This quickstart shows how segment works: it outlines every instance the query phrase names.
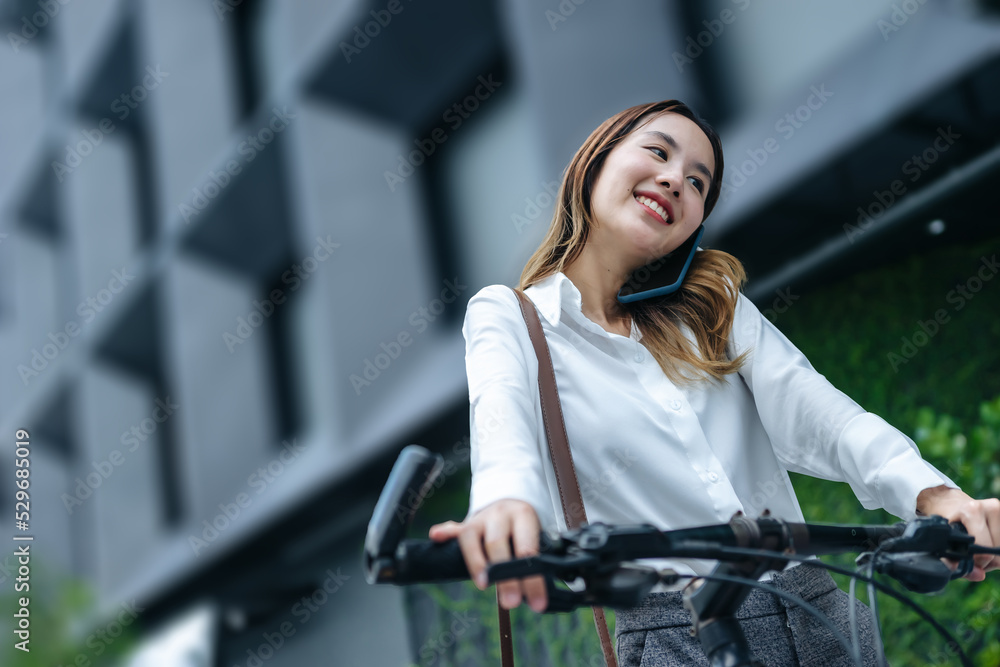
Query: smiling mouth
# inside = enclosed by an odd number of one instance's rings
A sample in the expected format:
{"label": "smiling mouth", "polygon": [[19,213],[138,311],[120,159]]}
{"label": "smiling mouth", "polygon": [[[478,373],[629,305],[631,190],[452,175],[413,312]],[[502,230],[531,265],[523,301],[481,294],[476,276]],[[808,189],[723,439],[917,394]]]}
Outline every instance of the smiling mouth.
{"label": "smiling mouth", "polygon": [[660,217],[663,222],[671,225],[672,221],[667,211],[655,201],[647,197],[640,195],[633,197],[636,201],[651,210],[655,214]]}

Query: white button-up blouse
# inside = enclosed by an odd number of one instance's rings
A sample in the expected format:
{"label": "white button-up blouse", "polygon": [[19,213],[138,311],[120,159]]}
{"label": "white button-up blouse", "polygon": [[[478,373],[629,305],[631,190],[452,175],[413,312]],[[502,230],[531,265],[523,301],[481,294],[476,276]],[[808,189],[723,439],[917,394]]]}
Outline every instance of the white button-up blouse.
{"label": "white button-up blouse", "polygon": [[[662,530],[726,522],[739,510],[754,518],[766,509],[790,522],[804,520],[786,470],[849,483],[865,509],[882,508],[904,519],[914,518],[917,493],[926,488],[954,483],[921,457],[913,441],[836,389],[812,367],[804,355],[741,294],[729,342],[730,354],[751,350],[743,369],[722,380],[675,385],[640,341],[641,335],[634,323],[630,338],[611,333],[583,315],[580,290],[560,271],[525,290],[539,312],[554,367],[564,419],[588,521],[621,524],[651,523]],[[538,363],[515,294],[505,285],[483,287],[469,302],[463,327],[470,401],[472,479],[469,515],[502,498],[520,499],[535,507],[544,530],[565,530],[566,526],[544,430],[538,392]],[[657,560],[647,563],[689,574],[709,572],[713,563],[706,561]]]}

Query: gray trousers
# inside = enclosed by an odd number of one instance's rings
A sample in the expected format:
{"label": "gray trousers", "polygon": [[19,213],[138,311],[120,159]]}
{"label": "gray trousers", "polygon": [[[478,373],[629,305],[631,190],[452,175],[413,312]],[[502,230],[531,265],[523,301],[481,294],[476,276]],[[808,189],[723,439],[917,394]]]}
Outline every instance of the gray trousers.
{"label": "gray trousers", "polygon": [[[802,666],[807,667],[840,667],[854,664],[836,639],[813,617],[784,599],[759,589],[753,589],[737,615],[753,655],[768,667]],[[616,649],[620,667],[693,666],[708,667],[708,662],[698,639],[690,635],[690,614],[682,607],[682,592],[653,593],[639,607],[616,611]],[[819,609],[850,640],[848,613],[849,596],[839,589],[826,570],[800,565],[774,575],[771,581],[778,589],[798,596]],[[862,645],[862,657],[865,667],[876,665],[870,609],[855,598]]]}

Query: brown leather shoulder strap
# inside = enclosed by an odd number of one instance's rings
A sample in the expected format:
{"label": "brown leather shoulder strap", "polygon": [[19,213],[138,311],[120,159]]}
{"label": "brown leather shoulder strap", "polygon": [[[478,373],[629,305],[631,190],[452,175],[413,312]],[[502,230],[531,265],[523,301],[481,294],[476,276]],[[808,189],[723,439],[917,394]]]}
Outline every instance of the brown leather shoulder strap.
{"label": "brown leather shoulder strap", "polygon": [[542,412],[547,439],[560,494],[564,514],[568,528],[573,529],[586,522],[586,514],[570,450],[550,354],[536,309],[528,297],[521,290],[515,290],[538,361],[538,378]]}
{"label": "brown leather shoulder strap", "polygon": [[[550,353],[538,315],[533,303],[521,290],[512,288],[519,300],[522,313],[538,360],[540,400],[546,434],[567,526],[572,529],[588,522],[570,450]],[[513,667],[513,652],[509,611],[500,607],[498,598],[502,667]],[[618,667],[603,609],[593,606],[594,617],[607,667]]]}
{"label": "brown leather shoulder strap", "polygon": [[512,637],[512,630],[509,610],[503,608],[500,604],[500,598],[499,587],[496,588],[501,654],[501,667],[515,667],[513,658]]}

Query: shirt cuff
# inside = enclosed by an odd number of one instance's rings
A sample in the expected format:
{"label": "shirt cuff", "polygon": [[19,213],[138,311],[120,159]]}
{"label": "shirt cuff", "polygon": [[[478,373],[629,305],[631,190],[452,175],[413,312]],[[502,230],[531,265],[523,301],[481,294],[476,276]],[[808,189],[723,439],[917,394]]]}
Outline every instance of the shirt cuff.
{"label": "shirt cuff", "polygon": [[524,471],[520,475],[513,471],[505,471],[502,475],[474,474],[471,487],[469,508],[466,519],[487,506],[501,499],[512,499],[526,502],[534,508],[543,531],[557,530],[549,496],[544,481],[538,479],[534,471]]}
{"label": "shirt cuff", "polygon": [[872,480],[874,498],[864,498],[862,493],[857,494],[865,507],[872,510],[876,505],[907,522],[916,518],[916,502],[918,494],[925,489],[943,485],[958,489],[958,485],[921,457],[919,450],[913,441],[873,413],[867,413],[856,417],[849,422],[841,435],[842,442],[863,443],[868,445],[855,451],[882,452],[871,464],[878,466]]}

